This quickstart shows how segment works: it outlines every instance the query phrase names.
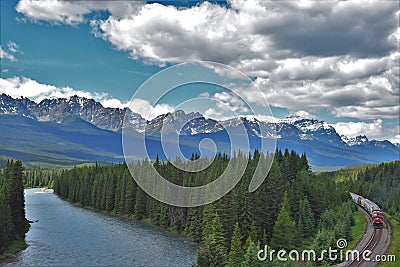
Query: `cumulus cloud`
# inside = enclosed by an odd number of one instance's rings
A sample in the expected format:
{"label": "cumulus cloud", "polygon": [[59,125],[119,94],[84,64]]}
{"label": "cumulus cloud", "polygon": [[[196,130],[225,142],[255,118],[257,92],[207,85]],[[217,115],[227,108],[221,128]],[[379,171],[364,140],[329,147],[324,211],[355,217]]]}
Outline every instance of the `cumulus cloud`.
{"label": "cumulus cloud", "polygon": [[57,87],[53,85],[40,83],[29,78],[23,77],[15,77],[6,79],[0,78],[0,94],[6,94],[15,98],[26,97],[38,103],[44,99],[49,98],[67,98],[76,95],[80,97],[84,97],[89,99],[93,99],[101,103],[104,107],[121,108],[129,107],[134,112],[138,113],[146,119],[152,119],[162,114],[173,111],[173,107],[167,104],[158,104],[153,107],[147,100],[141,99],[135,99],[130,102],[123,102],[118,99],[110,97],[107,93],[94,93],[83,90],[77,90],[70,87]]}
{"label": "cumulus cloud", "polygon": [[[371,1],[362,6],[349,2],[308,2],[304,4],[293,2],[243,1],[232,0],[230,8],[206,3],[187,9],[183,9],[158,4],[144,5],[136,15],[125,18],[110,17],[95,24],[104,39],[113,44],[115,48],[129,52],[132,58],[162,65],[167,62],[175,63],[190,60],[209,60],[230,64],[259,81],[258,85],[265,94],[271,105],[291,110],[306,109],[311,110],[330,109],[335,116],[345,116],[366,119],[389,118],[397,117],[399,112],[398,65],[399,56],[394,43],[389,36],[397,36],[396,7],[393,3],[386,3]],[[252,99],[251,93],[245,93],[250,101],[259,102],[258,96]]]}
{"label": "cumulus cloud", "polygon": [[118,108],[124,108],[128,106],[128,103],[122,103],[119,99],[113,98],[109,98],[111,99],[105,99],[100,102],[101,103],[103,107]]}
{"label": "cumulus cloud", "polygon": [[171,106],[167,104],[157,104],[154,106],[151,105],[149,101],[142,99],[135,98],[130,101],[128,106],[130,110],[141,115],[144,119],[149,120],[150,120],[160,115],[165,114],[174,110],[174,107]]}
{"label": "cumulus cloud", "polygon": [[[362,119],[395,118],[399,116],[400,95],[399,82],[399,65],[400,55],[397,51],[378,59],[352,59],[345,57],[340,59],[328,58],[323,59],[313,58],[306,61],[288,59],[278,62],[279,67],[267,78],[258,77],[255,81],[265,94],[267,99],[272,105],[293,110],[306,109],[310,111],[322,109],[332,110],[332,114],[338,117],[352,117]],[[257,99],[252,99],[250,94],[250,101],[257,101]]]}
{"label": "cumulus cloud", "polygon": [[65,87],[57,87],[53,85],[40,83],[36,81],[29,78],[23,77],[14,77],[5,79],[0,78],[0,94],[3,93],[15,98],[26,97],[38,103],[39,102],[46,98],[65,98],[76,95],[82,97],[93,99],[100,102],[103,106],[108,107],[122,108],[126,106],[126,103],[121,103],[121,101],[117,99],[109,97],[107,93],[92,93],[87,91],[81,90],[77,90],[67,86]]}
{"label": "cumulus cloud", "polygon": [[144,1],[139,0],[131,1],[75,1],[53,0],[43,0],[39,1],[33,0],[20,0],[16,6],[16,10],[32,21],[36,22],[40,21],[44,21],[61,24],[67,24],[71,25],[81,23],[86,21],[85,16],[95,11],[108,11],[117,17],[123,17],[131,14],[137,10],[140,6],[144,4]]}
{"label": "cumulus cloud", "polygon": [[374,138],[382,136],[383,132],[383,121],[379,119],[370,123],[362,122],[340,122],[333,124],[332,125],[338,133],[338,134],[343,135],[350,137],[355,137],[361,135],[365,135],[371,138]]}
{"label": "cumulus cloud", "polygon": [[[135,1],[121,2],[93,1],[45,1],[19,0],[16,10],[32,21],[48,21],[57,23],[72,24],[86,22],[87,15],[93,12],[107,10],[110,15],[101,19],[91,19],[90,23],[96,36],[100,37],[112,44],[115,49],[128,52],[131,58],[150,64],[162,65],[194,60],[209,60],[228,64],[253,78],[271,105],[288,109],[293,112],[299,110],[313,111],[323,109],[331,110],[334,116],[367,119],[397,118],[399,114],[399,81],[400,71],[399,65],[400,55],[398,51],[400,38],[398,2],[392,1],[369,1],[365,2],[349,1],[294,1],[230,0],[228,7],[207,2],[188,8],[183,8],[155,3],[149,4]],[[247,89],[242,89],[247,101],[259,102],[260,98]]]}
{"label": "cumulus cloud", "polygon": [[53,85],[43,84],[29,78],[23,77],[14,77],[5,79],[1,78],[0,81],[0,92],[11,96],[15,98],[23,96],[29,98],[35,102],[39,102],[46,98],[60,98],[72,96],[77,95],[81,97],[92,98],[98,100],[103,99],[107,94],[94,94],[86,91],[80,90],[76,90],[70,87],[62,87],[60,88]]}

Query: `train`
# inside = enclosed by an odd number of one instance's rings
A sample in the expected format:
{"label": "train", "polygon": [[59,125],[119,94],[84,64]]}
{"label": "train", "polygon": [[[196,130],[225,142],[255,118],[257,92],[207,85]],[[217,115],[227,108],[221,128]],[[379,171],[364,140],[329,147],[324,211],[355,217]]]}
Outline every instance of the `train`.
{"label": "train", "polygon": [[350,193],[353,201],[358,205],[368,212],[372,219],[373,227],[376,228],[383,228],[384,226],[383,221],[384,223],[384,218],[381,210],[379,206],[370,200],[363,197],[354,193]]}

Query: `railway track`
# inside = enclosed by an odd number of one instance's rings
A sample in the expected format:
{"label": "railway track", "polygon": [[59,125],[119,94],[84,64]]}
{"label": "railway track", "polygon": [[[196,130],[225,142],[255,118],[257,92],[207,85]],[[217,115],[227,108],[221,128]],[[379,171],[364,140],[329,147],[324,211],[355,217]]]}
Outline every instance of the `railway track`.
{"label": "railway track", "polygon": [[[375,229],[370,239],[367,243],[362,250],[359,251],[359,257],[356,258],[351,260],[350,261],[346,266],[347,267],[353,267],[368,266],[375,265],[374,262],[368,261],[365,260],[362,256],[363,253],[367,250],[372,251],[370,252],[374,251],[375,247],[380,243],[383,231],[383,229]],[[371,253],[371,255],[368,255],[372,261]]]}

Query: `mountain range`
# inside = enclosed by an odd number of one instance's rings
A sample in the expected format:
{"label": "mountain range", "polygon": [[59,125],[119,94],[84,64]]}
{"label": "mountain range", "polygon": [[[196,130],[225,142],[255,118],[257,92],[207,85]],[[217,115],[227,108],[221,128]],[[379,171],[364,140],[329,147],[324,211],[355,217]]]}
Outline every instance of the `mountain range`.
{"label": "mountain range", "polygon": [[[275,123],[257,120],[253,117],[240,117],[222,121],[210,119],[197,112],[186,113],[181,110],[161,115],[147,122],[140,114],[132,112],[128,109],[110,108],[104,107],[94,100],[76,96],[61,98],[45,99],[37,103],[27,98],[15,98],[2,94],[0,98],[0,163],[2,158],[12,157],[20,159],[31,164],[70,165],[96,161],[105,162],[118,162],[123,160],[121,140],[123,127],[127,127],[138,136],[146,129],[146,139],[151,159],[159,155],[164,159],[160,137],[160,132],[178,134],[183,155],[190,157],[191,153],[199,153],[198,144],[205,138],[213,139],[219,151],[226,152],[230,149],[228,132],[235,134],[240,134],[239,128],[243,125],[252,149],[259,148],[262,138],[276,138],[278,149],[292,149],[300,153],[306,153],[311,165],[315,169],[334,169],[355,164],[369,164],[400,159],[400,147],[387,141],[368,140],[367,136],[358,136],[354,138],[339,135],[333,127],[324,121],[294,117],[289,117]],[[128,111],[128,115],[124,125],[124,118]],[[139,158],[146,155],[138,155]]]}

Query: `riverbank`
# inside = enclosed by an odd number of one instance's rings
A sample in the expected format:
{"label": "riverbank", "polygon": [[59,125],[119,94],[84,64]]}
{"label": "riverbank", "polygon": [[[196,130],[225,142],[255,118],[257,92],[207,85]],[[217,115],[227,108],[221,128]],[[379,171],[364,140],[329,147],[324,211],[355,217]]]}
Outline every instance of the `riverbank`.
{"label": "riverbank", "polygon": [[[12,242],[9,247],[8,246],[2,254],[0,254],[0,263],[6,260],[14,257],[20,252],[28,247],[28,246],[24,238],[20,238],[13,241]],[[30,227],[30,221],[26,221],[25,232],[25,234],[29,231]]]}
{"label": "riverbank", "polygon": [[24,238],[23,240],[21,237],[21,239],[17,239],[13,241],[9,247],[5,249],[5,251],[1,254],[0,255],[0,263],[8,259],[15,257],[17,253],[27,248],[27,245]]}

